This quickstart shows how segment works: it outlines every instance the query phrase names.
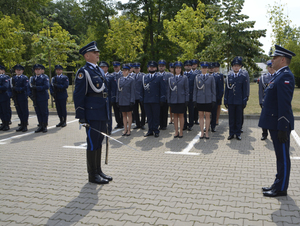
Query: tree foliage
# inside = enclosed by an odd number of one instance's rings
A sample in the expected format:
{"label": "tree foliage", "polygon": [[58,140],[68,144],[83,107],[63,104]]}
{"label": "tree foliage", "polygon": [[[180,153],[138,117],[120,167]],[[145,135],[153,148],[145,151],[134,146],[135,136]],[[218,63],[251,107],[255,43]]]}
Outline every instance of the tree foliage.
{"label": "tree foliage", "polygon": [[142,32],[145,27],[144,23],[140,21],[132,21],[128,20],[124,15],[120,17],[114,17],[111,21],[111,29],[108,30],[108,34],[104,36],[107,38],[105,43],[106,47],[112,51],[116,57],[120,58],[121,61],[126,62],[132,62],[138,59],[138,56],[143,53],[142,45],[143,43],[143,37]]}
{"label": "tree foliage", "polygon": [[202,26],[205,19],[205,6],[203,3],[199,2],[195,10],[191,7],[189,7],[185,4],[183,4],[182,8],[176,15],[174,19],[168,20],[164,20],[164,28],[166,31],[166,35],[170,41],[178,45],[181,49],[182,53],[177,59],[182,61],[183,60],[191,59],[195,58],[197,48],[200,43],[204,41],[204,35],[206,27]]}
{"label": "tree foliage", "polygon": [[22,61],[22,52],[23,54],[25,50],[25,46],[23,43],[23,39],[22,35],[18,32],[24,29],[24,25],[22,24],[18,18],[14,17],[7,16],[3,16],[0,20],[0,28],[1,26],[0,33],[0,62],[6,66],[8,68],[9,68]]}

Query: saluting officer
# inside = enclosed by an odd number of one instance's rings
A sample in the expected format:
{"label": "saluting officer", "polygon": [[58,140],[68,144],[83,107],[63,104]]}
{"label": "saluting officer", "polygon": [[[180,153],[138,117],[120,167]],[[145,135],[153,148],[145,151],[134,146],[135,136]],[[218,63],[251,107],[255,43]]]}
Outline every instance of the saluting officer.
{"label": "saluting officer", "polygon": [[228,108],[229,122],[229,133],[228,140],[234,139],[234,135],[236,135],[237,140],[241,140],[241,132],[243,116],[243,110],[246,106],[247,102],[247,83],[246,76],[243,75],[241,70],[242,66],[242,61],[238,58],[234,58],[231,64],[233,70],[227,77],[227,83],[225,88],[224,103],[225,107]]}
{"label": "saluting officer", "polygon": [[220,82],[219,87],[221,87],[220,89],[219,96],[217,93],[217,100],[216,105],[217,103],[217,108],[216,125],[220,124],[219,123],[219,119],[221,111],[222,97],[223,99],[224,91],[224,76],[221,72],[220,74],[220,63],[216,62],[215,61],[215,66],[214,70],[215,74],[216,74],[221,77],[219,78],[222,79],[218,82]]}
{"label": "saluting officer", "polygon": [[51,94],[54,98],[56,106],[58,116],[60,120],[59,124],[56,125],[56,127],[64,127],[68,124],[66,124],[67,112],[66,108],[67,100],[68,96],[67,89],[69,85],[69,81],[67,76],[62,74],[63,68],[61,65],[55,65],[55,68],[56,76],[52,77],[52,79],[50,87],[50,92]]}
{"label": "saluting officer", "polygon": [[[136,126],[132,129],[138,129],[140,128],[144,130],[145,128],[145,115],[146,117],[144,106],[140,101],[140,93],[142,85],[142,81],[143,77],[145,74],[139,71],[142,69],[140,68],[141,64],[139,62],[135,62],[133,66],[134,66],[135,78],[134,76],[135,82],[135,104],[133,109],[133,113],[135,120]],[[139,108],[141,112],[141,116],[139,113]]]}
{"label": "saluting officer", "polygon": [[88,177],[89,182],[100,184],[107,184],[113,178],[104,174],[101,168],[102,142],[105,136],[95,130],[105,133],[107,129],[106,124],[109,119],[109,110],[108,91],[106,85],[107,82],[104,76],[103,70],[96,65],[99,60],[99,51],[96,42],[93,41],[80,49],[79,53],[82,54],[86,61],[86,64],[77,71],[75,82],[74,99],[75,111],[76,115],[75,117],[79,119],[79,123],[85,123],[90,125],[86,126],[87,142],[87,148],[86,152]]}
{"label": "saluting officer", "polygon": [[[268,86],[271,79],[274,75],[275,74],[275,70],[272,67],[272,63],[270,59],[268,62],[267,60],[267,65],[268,73],[266,74],[261,75],[259,82],[259,103],[262,109],[264,99],[265,91]],[[263,133],[262,134],[261,140],[263,140],[267,139],[268,133],[267,129],[263,128],[262,129]]]}
{"label": "saluting officer", "polygon": [[130,70],[131,69],[129,65],[124,63],[122,67],[123,71],[123,75],[122,77],[118,79],[117,84],[118,89],[117,90],[116,102],[117,102],[119,106],[122,113],[123,119],[124,131],[122,136],[131,136],[132,112],[135,101],[135,82],[134,78],[129,76]]}
{"label": "saluting officer", "polygon": [[40,64],[35,64],[33,67],[34,73],[35,75],[30,77],[29,83],[30,89],[30,95],[29,95],[33,101],[36,114],[37,114],[38,122],[38,129],[34,133],[43,132],[43,133],[47,132],[48,118],[49,115],[48,104],[49,95],[48,90],[50,85],[49,84],[49,79],[47,75],[43,74],[44,66]]}
{"label": "saluting officer", "polygon": [[113,65],[114,71],[111,75],[115,78],[112,80],[111,99],[111,100],[114,112],[115,118],[117,125],[115,128],[115,129],[124,127],[123,125],[122,114],[116,102],[117,83],[117,81],[121,76],[122,78],[121,63],[118,61],[113,61]]}
{"label": "saluting officer", "polygon": [[[116,88],[114,84],[115,83],[114,78],[115,77],[108,72],[109,65],[107,62],[103,61],[102,60],[99,64],[99,66],[104,72],[105,77],[107,81],[108,96],[109,104],[109,117],[110,115],[107,125],[108,134],[110,135],[112,130],[112,94],[116,94]],[[115,99],[117,97],[114,97],[114,101]]]}
{"label": "saluting officer", "polygon": [[5,75],[5,67],[1,65],[0,66],[0,117],[2,121],[2,125],[0,126],[0,130],[6,131],[10,129],[9,125],[10,117],[10,97],[9,93],[10,81],[7,75]]}
{"label": "saluting officer", "polygon": [[[179,61],[178,61],[174,63],[175,69],[174,76],[170,77],[169,76],[167,87],[168,87],[167,98],[173,113],[174,113],[174,125],[175,131],[174,138],[183,138],[184,114],[186,110],[186,107],[189,101],[189,85],[188,78],[184,75],[182,70],[183,64]],[[179,118],[180,126],[180,131],[178,131],[178,120]]]}
{"label": "saluting officer", "polygon": [[294,127],[294,118],[291,104],[293,96],[295,81],[294,76],[288,67],[294,54],[294,53],[280,46],[275,45],[275,51],[273,55],[272,64],[273,69],[277,71],[270,81],[268,86],[265,91],[265,93],[262,110],[259,122],[259,126],[269,130],[275,151],[277,168],[276,178],[272,186],[262,188],[264,196],[274,197],[287,195],[287,190],[289,185],[290,169],[291,166],[289,149],[290,147],[290,134]]}
{"label": "saluting officer", "polygon": [[193,73],[191,69],[192,67],[192,63],[190,60],[186,60],[184,63],[184,68],[185,70],[184,75],[186,75],[188,79],[189,83],[189,100],[187,108],[189,115],[189,120],[187,120],[187,110],[184,115],[185,121],[185,122],[183,130],[187,130],[191,131],[194,124],[195,110],[194,111],[193,97],[194,83],[196,74]]}
{"label": "saluting officer", "polygon": [[20,120],[20,125],[18,129],[15,131],[20,131],[25,132],[27,131],[28,119],[29,115],[28,104],[28,77],[22,73],[25,71],[23,66],[19,64],[18,64],[14,66],[14,68],[16,75],[12,77],[12,82],[13,88],[12,86],[13,98],[14,100],[17,113]]}
{"label": "saluting officer", "polygon": [[147,67],[148,65],[148,74],[143,76],[143,83],[141,89],[140,96],[140,100],[144,105],[145,110],[148,122],[148,132],[143,136],[150,136],[155,135],[155,137],[159,137],[159,128],[158,130],[160,119],[160,105],[166,101],[166,92],[165,83],[162,76],[158,76],[156,72],[158,65],[155,61],[149,61]]}
{"label": "saluting officer", "polygon": [[211,115],[211,130],[212,132],[216,132],[216,128],[215,130],[216,125],[218,109],[221,104],[222,99],[224,90],[223,75],[222,75],[217,72],[215,72],[215,67],[219,67],[219,65],[216,61],[216,63],[212,63],[211,67],[213,67],[213,69],[214,73],[211,73],[213,76],[215,80],[216,90],[216,103],[213,107]]}
{"label": "saluting officer", "polygon": [[[203,62],[201,66],[202,66],[202,73],[197,75],[196,75],[193,90],[194,88],[193,95],[193,99],[194,105],[197,109],[199,113],[199,121],[201,133],[201,135],[200,139],[204,138],[209,139],[209,135],[210,117],[211,112],[216,102],[216,89],[215,80],[213,76],[213,63]],[[206,129],[204,137],[204,123]],[[205,116],[205,124],[204,121],[204,114]]]}

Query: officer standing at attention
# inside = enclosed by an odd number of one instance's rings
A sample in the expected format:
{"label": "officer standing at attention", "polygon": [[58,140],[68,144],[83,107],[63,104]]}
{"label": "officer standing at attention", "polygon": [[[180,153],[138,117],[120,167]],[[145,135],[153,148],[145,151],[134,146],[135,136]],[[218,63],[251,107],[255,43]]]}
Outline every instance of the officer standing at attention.
{"label": "officer standing at attention", "polygon": [[156,72],[158,65],[155,61],[149,61],[147,66],[149,74],[143,76],[142,85],[140,95],[140,100],[144,106],[148,122],[148,132],[144,135],[145,137],[155,135],[155,137],[159,137],[159,128],[158,130],[160,119],[160,105],[166,101],[166,92],[165,83],[162,76],[158,76]]}
{"label": "officer standing at attention", "polygon": [[68,96],[67,89],[69,85],[69,81],[67,76],[62,74],[63,68],[61,65],[55,65],[55,68],[56,76],[52,77],[52,79],[50,87],[50,92],[53,97],[55,101],[57,112],[58,115],[60,120],[59,124],[56,125],[56,127],[64,127],[68,124],[66,124],[67,112],[66,108],[67,100]]}
{"label": "officer standing at attention", "polygon": [[213,73],[212,74],[215,80],[216,94],[216,103],[213,107],[211,115],[211,130],[212,132],[216,132],[215,126],[216,128],[217,115],[218,109],[221,104],[222,99],[224,90],[223,75],[221,75],[217,72],[215,72],[215,67],[219,67],[218,63],[212,63],[213,71]]}
{"label": "officer standing at attention", "polygon": [[[175,131],[174,138],[181,138],[183,137],[184,115],[189,99],[189,85],[187,77],[184,75],[182,70],[183,64],[179,61],[178,61],[174,63],[175,69],[174,76],[173,76],[168,79],[167,88],[168,86],[167,96],[168,102],[173,110],[174,114],[174,125]],[[178,121],[179,119],[180,127],[180,131],[178,131]]]}
{"label": "officer standing at attention", "polygon": [[219,75],[221,80],[219,86],[222,87],[221,91],[220,96],[217,96],[217,110],[216,125],[220,124],[219,123],[219,119],[221,111],[222,97],[223,99],[224,91],[224,76],[221,72],[220,74],[220,63],[216,62],[215,61],[215,66],[214,71],[216,75],[217,73],[218,77]]}
{"label": "officer standing at attention", "polygon": [[40,64],[35,64],[33,67],[34,73],[35,75],[30,77],[29,83],[30,89],[30,94],[32,101],[33,99],[35,111],[37,115],[39,126],[38,124],[38,129],[34,133],[43,132],[43,133],[47,132],[48,118],[49,114],[48,107],[48,102],[49,96],[48,92],[49,86],[49,79],[47,75],[43,74],[43,70],[44,66]]}
{"label": "officer standing at attention", "polygon": [[[165,130],[167,129],[168,115],[168,107],[167,98],[162,104],[161,102],[160,113],[160,130]],[[159,60],[158,63],[158,68],[159,72],[158,73],[157,72],[158,76],[162,76],[165,83],[166,91],[167,93],[167,82],[169,78],[169,77],[174,76],[170,73],[165,71],[166,67],[166,63],[167,64],[165,60]]]}
{"label": "officer standing at attention", "polygon": [[[169,71],[173,76],[175,71],[174,68],[175,70],[174,64],[175,63],[169,63]],[[170,106],[169,108],[170,120],[169,124],[173,124],[173,114]],[[168,104],[169,106],[169,103]]]}
{"label": "officer standing at attention", "polygon": [[242,66],[242,61],[238,58],[234,58],[231,64],[233,70],[227,77],[227,83],[225,88],[224,103],[225,107],[228,109],[229,121],[229,132],[230,134],[227,139],[230,140],[234,138],[234,135],[236,135],[237,140],[241,140],[241,132],[243,116],[243,110],[246,106],[247,102],[247,83],[246,76],[243,75],[241,70]]}
{"label": "officer standing at attention", "polygon": [[2,125],[0,126],[0,130],[6,131],[10,129],[9,127],[10,115],[10,100],[9,91],[10,82],[7,75],[5,75],[5,67],[1,65],[0,66],[0,117],[2,121]]}
{"label": "officer standing at attention", "polygon": [[[108,93],[109,107],[109,119],[107,124],[108,128],[107,127],[108,133],[108,135],[110,135],[112,130],[112,93],[116,93],[116,90],[113,89],[117,88],[114,86],[114,76],[109,73],[108,71],[109,65],[107,62],[103,61],[102,60],[99,64],[99,67],[104,71],[105,77],[108,83],[107,84]],[[115,100],[115,97],[114,98]]]}
{"label": "officer standing at attention", "polygon": [[29,115],[28,104],[28,77],[25,75],[23,75],[24,69],[23,65],[18,64],[14,66],[14,68],[16,75],[12,77],[12,83],[13,87],[12,87],[14,102],[15,100],[15,105],[18,116],[20,120],[20,125],[18,129],[15,131],[19,132],[20,131],[25,132],[27,131],[28,119]]}
{"label": "officer standing at attention", "polygon": [[121,63],[117,61],[114,61],[113,64],[114,71],[112,74],[112,75],[114,78],[112,82],[113,82],[111,91],[111,100],[114,112],[115,118],[117,125],[115,128],[115,129],[124,127],[123,125],[122,114],[118,106],[117,107],[116,99],[117,85],[117,81],[121,76],[122,78]]}
{"label": "officer standing at attention", "polygon": [[185,121],[185,122],[183,130],[187,130],[191,131],[194,124],[195,111],[194,109],[193,98],[194,82],[196,74],[193,73],[191,69],[192,69],[192,64],[191,60],[186,60],[184,63],[184,68],[185,70],[184,75],[186,75],[188,79],[189,83],[189,100],[187,108],[189,116],[189,121],[187,121],[187,110],[184,115]]}
{"label": "officer standing at attention", "polygon": [[192,73],[197,74],[195,75],[200,74],[201,74],[201,70],[198,69],[198,67],[199,61],[195,59],[193,59],[192,61],[191,59],[192,66],[192,70],[191,68]]}
{"label": "officer standing at attention", "polygon": [[[265,91],[268,86],[270,81],[274,75],[275,74],[275,70],[272,68],[272,64],[271,60],[268,60],[267,62],[267,66],[268,72],[267,74],[263,74],[260,78],[259,83],[259,103],[262,109],[264,99]],[[263,128],[262,129],[263,133],[262,134],[261,140],[263,140],[267,139],[268,133],[267,129]]]}
{"label": "officer standing at attention", "polygon": [[75,112],[75,117],[79,119],[79,123],[87,124],[90,126],[86,126],[87,142],[87,148],[86,153],[88,177],[89,182],[100,184],[106,184],[113,179],[111,177],[106,175],[102,172],[101,165],[102,143],[104,136],[100,133],[90,128],[93,128],[106,134],[107,127],[106,125],[109,118],[109,110],[108,91],[106,85],[107,82],[104,76],[103,70],[96,65],[99,60],[99,51],[96,42],[94,41],[79,49],[79,53],[85,58],[86,64],[77,71],[75,82],[74,98]]}
{"label": "officer standing at attention", "polygon": [[[145,129],[144,124],[145,126],[145,110],[143,105],[141,104],[140,99],[140,93],[142,85],[142,81],[143,77],[145,74],[139,71],[142,69],[140,68],[141,64],[138,62],[137,62],[133,64],[135,75],[134,80],[135,78],[135,104],[133,110],[133,114],[135,118],[135,120],[136,126],[132,129],[139,129],[139,128],[144,130]],[[141,117],[139,113],[139,112],[139,108],[141,112]]]}
{"label": "officer standing at attention", "polygon": [[294,76],[288,67],[294,54],[294,53],[280,46],[275,45],[275,51],[273,55],[272,64],[273,69],[277,71],[271,79],[267,88],[266,89],[259,123],[259,127],[264,128],[269,130],[275,151],[277,168],[276,178],[272,186],[262,188],[264,196],[272,197],[283,196],[287,196],[287,191],[289,183],[290,171],[291,166],[289,149],[290,147],[290,134],[294,127],[294,118],[291,104],[293,96],[295,81]]}
{"label": "officer standing at attention", "polygon": [[131,136],[132,112],[135,101],[135,81],[133,77],[129,76],[130,71],[131,67],[127,64],[123,64],[122,68],[123,70],[123,76],[117,80],[117,88],[118,86],[117,92],[116,101],[120,108],[121,113],[122,112],[124,128],[124,131],[122,136]]}

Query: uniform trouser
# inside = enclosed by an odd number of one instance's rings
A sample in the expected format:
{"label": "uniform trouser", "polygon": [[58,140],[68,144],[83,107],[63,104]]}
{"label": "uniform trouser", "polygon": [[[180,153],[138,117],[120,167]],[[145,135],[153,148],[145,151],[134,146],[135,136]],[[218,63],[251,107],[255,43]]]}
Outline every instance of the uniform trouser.
{"label": "uniform trouser", "polygon": [[267,137],[268,135],[268,130],[263,128],[262,131],[263,131],[262,135],[263,137]]}
{"label": "uniform trouser", "polygon": [[144,106],[148,122],[148,132],[151,133],[159,134],[159,128],[158,130],[160,119],[160,104],[158,103],[144,103]]}
{"label": "uniform trouser", "polygon": [[189,101],[188,104],[187,108],[189,113],[189,122],[187,122],[187,111],[185,111],[184,116],[185,124],[184,122],[184,127],[189,126],[189,127],[193,127],[194,123],[195,111],[195,109],[193,101]]}
{"label": "uniform trouser", "polygon": [[109,119],[107,123],[108,129],[109,134],[112,130],[112,105],[110,101],[109,104]]}
{"label": "uniform trouser", "polygon": [[231,136],[233,135],[240,136],[241,134],[242,123],[243,113],[243,105],[228,104],[229,124],[229,132]]}
{"label": "uniform trouser", "polygon": [[1,102],[0,103],[0,117],[3,122],[9,122],[10,120],[11,115],[10,110],[11,110],[10,107],[10,100],[6,100]]}
{"label": "uniform trouser", "polygon": [[194,109],[194,123],[197,123],[198,122],[199,114],[198,110],[195,106]]}
{"label": "uniform trouser", "polygon": [[119,107],[118,107],[116,102],[112,103],[112,104],[115,116],[115,119],[118,126],[122,126],[123,125],[123,121],[122,114]]}
{"label": "uniform trouser", "polygon": [[67,113],[66,106],[67,98],[63,98],[65,99],[56,99],[55,101],[57,113],[59,117],[59,118],[63,118],[62,117],[66,119]]}
{"label": "uniform trouser", "polygon": [[102,146],[102,142],[104,138],[104,136],[100,133],[90,128],[93,128],[104,133],[106,133],[106,125],[107,121],[92,120],[88,120],[90,127],[86,127],[87,141],[87,151],[93,151],[101,148]]}
{"label": "uniform trouser", "polygon": [[16,108],[17,113],[19,118],[21,122],[28,122],[29,113],[28,106],[28,101],[27,97],[24,101],[24,98],[22,101],[18,101],[18,106]]}
{"label": "uniform trouser", "polygon": [[37,101],[36,103],[35,112],[36,112],[39,124],[40,125],[42,125],[42,123],[46,123],[44,124],[48,125],[48,117],[49,113],[48,108],[48,100],[43,100],[45,101]]}
{"label": "uniform trouser", "polygon": [[211,128],[214,129],[215,129],[216,125],[217,111],[219,105],[218,104],[214,104],[214,106],[211,113]]}
{"label": "uniform trouser", "polygon": [[[139,100],[135,100],[135,104],[133,110],[134,115],[137,128],[138,127],[140,127],[145,125],[145,111],[144,107],[140,102]],[[140,120],[139,110],[139,106],[141,110],[141,118]]]}
{"label": "uniform trouser", "polygon": [[288,131],[288,141],[285,143],[280,143],[277,136],[278,136],[278,130],[269,130],[275,151],[276,157],[277,172],[275,180],[273,185],[275,190],[280,191],[286,191],[288,188],[289,183],[290,171],[291,166],[289,149],[290,147],[290,132],[292,131]]}
{"label": "uniform trouser", "polygon": [[7,103],[7,107],[9,110],[9,120],[7,121],[11,121],[12,113],[11,107],[10,98],[9,101]]}
{"label": "uniform trouser", "polygon": [[167,127],[168,113],[168,104],[167,102],[163,102],[162,106],[160,106],[160,127],[163,128],[163,127]]}

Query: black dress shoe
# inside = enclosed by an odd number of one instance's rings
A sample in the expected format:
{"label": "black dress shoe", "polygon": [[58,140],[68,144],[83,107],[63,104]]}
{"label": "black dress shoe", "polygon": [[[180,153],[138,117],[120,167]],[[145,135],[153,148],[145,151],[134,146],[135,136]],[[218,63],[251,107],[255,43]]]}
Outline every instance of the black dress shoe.
{"label": "black dress shoe", "polygon": [[159,137],[159,133],[155,133],[155,135],[154,135],[156,138]]}
{"label": "black dress shoe", "polygon": [[187,127],[183,127],[183,130],[187,130]]}
{"label": "black dress shoe", "polygon": [[183,134],[182,136],[178,136],[178,138],[183,138]]}
{"label": "black dress shoe", "polygon": [[140,129],[145,130],[145,127],[143,126],[140,127],[142,128]]}
{"label": "black dress shoe", "polygon": [[201,137],[200,138],[200,139],[204,139],[204,136],[203,136]]}
{"label": "black dress shoe", "polygon": [[283,196],[287,196],[287,191],[276,191],[275,189],[271,189],[273,190],[263,192],[263,195],[269,197],[274,197]]}
{"label": "black dress shoe", "polygon": [[241,129],[240,132],[243,133],[243,129]]}
{"label": "black dress shoe", "polygon": [[199,122],[195,122],[194,124],[199,125]]}
{"label": "black dress shoe", "polygon": [[99,184],[108,184],[109,182],[108,180],[102,177],[98,174],[89,174],[89,182]]}
{"label": "black dress shoe", "polygon": [[216,129],[214,128],[211,129],[212,132],[216,132]]}
{"label": "black dress shoe", "polygon": [[187,127],[188,132],[189,131],[192,131],[192,127]]}
{"label": "black dress shoe", "polygon": [[229,135],[227,139],[228,140],[230,140],[234,138],[234,135]]}
{"label": "black dress shoe", "polygon": [[178,134],[174,136],[174,138],[178,138],[179,136],[179,134]]}
{"label": "black dress shoe", "polygon": [[209,137],[205,137],[205,139],[209,139]]}
{"label": "black dress shoe", "polygon": [[136,126],[132,129],[138,129],[142,127]]}
{"label": "black dress shoe", "polygon": [[143,136],[145,137],[149,136],[153,136],[153,132],[148,132]]}
{"label": "black dress shoe", "polygon": [[266,140],[267,138],[267,136],[263,136],[262,135],[261,140]]}
{"label": "black dress shoe", "polygon": [[262,187],[262,190],[265,191],[269,191],[273,189],[273,185],[269,187]]}
{"label": "black dress shoe", "polygon": [[112,181],[114,179],[112,177],[107,175],[102,172],[99,173],[100,177],[101,177],[109,181]]}
{"label": "black dress shoe", "polygon": [[237,141],[238,140],[242,140],[241,136],[236,136]]}

